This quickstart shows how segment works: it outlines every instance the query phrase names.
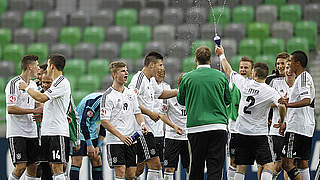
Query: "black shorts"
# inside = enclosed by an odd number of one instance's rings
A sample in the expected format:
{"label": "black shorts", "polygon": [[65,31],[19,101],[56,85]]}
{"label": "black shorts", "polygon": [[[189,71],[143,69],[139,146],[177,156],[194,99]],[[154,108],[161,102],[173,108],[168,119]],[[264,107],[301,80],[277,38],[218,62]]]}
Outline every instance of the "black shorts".
{"label": "black shorts", "polygon": [[31,164],[38,161],[40,157],[39,156],[40,152],[40,148],[38,138],[17,137],[16,137],[9,137],[8,140],[12,162],[14,165],[18,163],[27,162],[27,164]]}
{"label": "black shorts", "polygon": [[178,140],[166,138],[165,141],[164,163],[164,167],[177,169],[179,160],[179,154],[181,157],[182,164],[184,168],[188,168],[189,167],[190,159],[188,147],[188,140]]}
{"label": "black shorts", "polygon": [[136,149],[136,144],[132,144],[131,146],[128,146],[124,144],[108,144],[106,145],[107,155],[107,160],[110,168],[114,168],[116,166],[120,166],[124,165],[128,168],[129,167],[136,167],[137,162],[136,161],[136,153],[135,147]]}
{"label": "black shorts", "polygon": [[235,151],[237,150],[235,150],[237,146],[237,135],[239,134],[235,133],[231,133],[230,136],[228,147],[228,152],[230,157],[235,157]]}
{"label": "black shorts", "polygon": [[161,164],[162,162],[163,164],[164,158],[164,137],[155,137],[156,150],[159,156]]}
{"label": "black shorts", "polygon": [[[71,156],[87,156],[87,145],[86,141],[81,140],[80,144],[80,148],[79,151],[71,153]],[[94,147],[97,147],[98,139],[99,138],[92,140],[92,143]]]}
{"label": "black shorts", "polygon": [[156,148],[155,139],[153,133],[149,132],[148,131],[147,135],[141,136],[138,138],[136,151],[138,158],[138,162],[140,163],[152,158],[155,157],[159,156],[157,150],[156,152]]}
{"label": "black shorts", "polygon": [[283,145],[285,137],[274,135],[270,136],[272,137],[273,145],[273,150],[276,156],[275,160],[278,161],[280,161],[281,160]]}
{"label": "black shorts", "polygon": [[273,146],[271,137],[266,135],[254,136],[253,136],[238,134],[237,137],[238,146],[236,149],[235,160],[235,164],[240,165],[253,165],[255,160],[256,160],[259,165],[263,165],[275,161],[275,154],[274,154],[272,146]]}
{"label": "black shorts", "polygon": [[42,161],[46,161],[54,163],[65,163],[69,161],[70,145],[69,137],[61,136],[41,136],[41,155]]}
{"label": "black shorts", "polygon": [[290,132],[289,132],[285,134],[284,144],[282,152],[282,157],[295,159],[293,158],[295,158],[303,160],[308,160],[310,159],[312,143],[312,137],[309,137],[302,135]]}

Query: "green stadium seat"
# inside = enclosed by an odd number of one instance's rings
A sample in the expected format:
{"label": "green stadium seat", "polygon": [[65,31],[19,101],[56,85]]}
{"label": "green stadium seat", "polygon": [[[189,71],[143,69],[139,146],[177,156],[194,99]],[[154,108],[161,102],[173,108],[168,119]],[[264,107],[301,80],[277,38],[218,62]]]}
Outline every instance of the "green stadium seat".
{"label": "green stadium seat", "polygon": [[152,31],[150,26],[146,25],[140,25],[136,26],[132,26],[129,30],[129,40],[132,41],[140,42],[144,44],[144,46],[147,42],[151,41],[152,37]]}
{"label": "green stadium seat", "polygon": [[138,15],[137,10],[133,9],[121,9],[116,12],[115,23],[118,26],[124,26],[128,27],[128,28],[137,24],[138,19]]}
{"label": "green stadium seat", "polygon": [[108,74],[109,74],[109,61],[105,59],[94,59],[88,62],[88,75],[97,75],[100,79],[101,82],[103,78],[103,77]]}
{"label": "green stadium seat", "polygon": [[297,22],[301,21],[302,13],[301,6],[296,4],[289,4],[287,5],[281,6],[280,11],[280,21],[288,21],[292,23],[293,24],[297,23]]}
{"label": "green stadium seat", "polygon": [[79,59],[71,59],[66,61],[66,65],[64,69],[64,73],[67,75],[78,77],[84,74],[86,70],[86,64],[85,60]]}
{"label": "green stadium seat", "polygon": [[73,46],[73,47],[79,43],[80,43],[82,37],[81,30],[79,27],[63,27],[60,34],[60,43],[68,44]]}
{"label": "green stadium seat", "polygon": [[76,91],[72,93],[72,96],[74,100],[75,105],[77,106],[83,98],[89,94],[91,93],[87,91]]}
{"label": "green stadium seat", "polygon": [[[8,44],[11,43],[12,39],[12,33],[11,29],[7,28],[1,28],[0,31],[0,46],[3,47]],[[1,55],[0,57],[1,59]]]}
{"label": "green stadium seat", "polygon": [[196,69],[196,65],[197,67],[195,60],[193,56],[192,57],[188,57],[184,58],[183,62],[182,63],[182,72],[188,72],[193,70]]}
{"label": "green stadium seat", "polygon": [[0,18],[2,14],[2,13],[6,11],[8,6],[8,0],[0,0]]}
{"label": "green stadium seat", "polygon": [[84,32],[83,39],[84,42],[88,43],[92,43],[96,45],[97,47],[103,42],[104,42],[105,37],[104,28],[102,27],[87,27]]}
{"label": "green stadium seat", "polygon": [[48,56],[48,46],[47,44],[39,43],[33,43],[35,44],[30,44],[28,48],[26,53],[29,54],[37,55],[39,58],[39,64],[42,64],[47,60]]}
{"label": "green stadium seat", "polygon": [[6,108],[2,109],[0,109],[0,126],[4,126],[5,128],[6,125],[6,121],[5,120],[6,116],[5,118],[6,114]]}
{"label": "green stadium seat", "polygon": [[253,24],[249,24],[248,29],[248,38],[253,39],[257,39],[261,40],[261,43],[263,43],[263,40],[269,37],[269,24],[265,23],[251,23]]}
{"label": "green stadium seat", "polygon": [[237,6],[233,9],[232,18],[233,23],[240,23],[245,24],[248,29],[248,25],[254,21],[255,14],[254,13],[254,8],[251,6]]}
{"label": "green stadium seat", "polygon": [[80,91],[84,91],[93,92],[99,90],[101,87],[101,82],[100,78],[97,77],[99,76],[91,75],[83,75],[79,77],[78,84],[78,88]]}
{"label": "green stadium seat", "polygon": [[269,69],[269,74],[271,74],[273,69],[274,69],[275,61],[275,56],[263,55],[259,56],[258,56],[255,58],[255,62],[262,62],[267,64]]}
{"label": "green stadium seat", "polygon": [[128,86],[129,85],[131,81],[133,76],[135,75],[133,74],[129,74],[128,77],[127,83],[125,85],[127,88]]}
{"label": "green stadium seat", "polygon": [[1,59],[11,61],[19,65],[22,58],[25,54],[25,50],[24,45],[20,44],[9,44],[5,46],[3,50],[3,58]]}
{"label": "green stadium seat", "polygon": [[289,39],[287,43],[287,51],[290,55],[293,51],[297,50],[301,50],[303,51],[308,55],[309,55],[309,51],[308,40],[305,38],[294,37],[294,38]]}
{"label": "green stadium seat", "polygon": [[126,42],[122,44],[120,52],[120,57],[122,58],[131,60],[135,62],[136,60],[141,58],[143,54],[144,46],[139,42]]}
{"label": "green stadium seat", "polygon": [[77,76],[71,75],[69,74],[65,75],[64,73],[64,76],[68,79],[70,83],[72,95],[74,91],[75,93],[77,85],[78,81]]}
{"label": "green stadium seat", "polygon": [[3,94],[1,91],[0,96],[0,109],[6,109],[6,96],[3,90]]}
{"label": "green stadium seat", "polygon": [[221,24],[223,28],[224,28],[226,24],[230,23],[231,16],[230,9],[231,8],[226,7],[225,6],[223,10],[223,7],[216,7],[212,10],[213,9],[210,9],[209,14],[209,23],[214,23],[214,17],[212,11],[214,11],[214,14],[216,18],[217,18],[221,15],[220,20],[219,18],[219,22],[218,19],[217,19],[216,19],[216,23],[219,24]]}
{"label": "green stadium seat", "polygon": [[230,64],[233,70],[237,72],[239,72],[239,67],[240,61],[242,57],[243,56],[233,56],[230,60]]}
{"label": "green stadium seat", "polygon": [[28,11],[24,14],[23,21],[23,27],[28,28],[30,28],[34,30],[35,32],[42,27],[43,27],[45,19],[44,18],[44,13],[41,11],[34,10],[32,11]]}
{"label": "green stadium seat", "polygon": [[313,21],[303,21],[296,23],[295,28],[295,33],[296,37],[300,37],[305,38],[307,39],[309,44],[309,48],[313,50],[314,49],[316,49],[317,43],[318,33],[317,35],[318,30],[317,27],[317,23]]}
{"label": "green stadium seat", "polygon": [[212,40],[197,40],[193,42],[192,45],[191,49],[192,53],[192,55],[195,55],[195,52],[198,47],[202,46],[206,46],[210,48],[213,53],[214,51],[214,45]]}
{"label": "green stadium seat", "polygon": [[5,91],[6,83],[5,79],[2,77],[0,77],[0,91],[3,92]]}
{"label": "green stadium seat", "polygon": [[279,11],[280,7],[286,4],[286,0],[265,0],[265,4],[272,5],[278,6],[277,7]]}
{"label": "green stadium seat", "polygon": [[270,39],[265,39],[264,43],[263,44],[263,54],[265,55],[269,55],[276,56],[278,53],[283,52],[284,52],[285,48],[285,43],[283,39],[275,38],[268,38]]}
{"label": "green stadium seat", "polygon": [[246,56],[253,57],[260,55],[261,49],[261,44],[259,40],[257,39],[245,39],[241,41],[239,47],[239,54],[242,56]]}

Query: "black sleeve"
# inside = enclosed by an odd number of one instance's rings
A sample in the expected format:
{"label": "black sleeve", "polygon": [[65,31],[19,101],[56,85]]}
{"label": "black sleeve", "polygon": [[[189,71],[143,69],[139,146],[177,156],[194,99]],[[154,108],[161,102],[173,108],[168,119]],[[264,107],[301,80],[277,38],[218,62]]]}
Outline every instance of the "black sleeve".
{"label": "black sleeve", "polygon": [[100,124],[99,136],[101,136],[105,137],[106,135],[106,131],[104,127],[103,128],[102,124]]}

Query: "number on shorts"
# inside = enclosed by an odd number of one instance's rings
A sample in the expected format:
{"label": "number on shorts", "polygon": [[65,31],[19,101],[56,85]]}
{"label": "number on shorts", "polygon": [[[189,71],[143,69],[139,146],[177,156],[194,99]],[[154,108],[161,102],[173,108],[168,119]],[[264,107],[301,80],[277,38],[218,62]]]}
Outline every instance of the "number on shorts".
{"label": "number on shorts", "polygon": [[54,149],[52,152],[53,157],[53,161],[54,160],[58,159],[59,161],[60,157],[59,150],[55,151]]}
{"label": "number on shorts", "polygon": [[248,102],[250,102],[249,105],[244,107],[243,112],[247,114],[251,114],[251,111],[248,111],[248,108],[254,105],[255,101],[255,98],[252,96],[248,96],[246,100]]}
{"label": "number on shorts", "polygon": [[187,115],[186,110],[182,109],[181,108],[181,112],[182,116],[186,116]]}

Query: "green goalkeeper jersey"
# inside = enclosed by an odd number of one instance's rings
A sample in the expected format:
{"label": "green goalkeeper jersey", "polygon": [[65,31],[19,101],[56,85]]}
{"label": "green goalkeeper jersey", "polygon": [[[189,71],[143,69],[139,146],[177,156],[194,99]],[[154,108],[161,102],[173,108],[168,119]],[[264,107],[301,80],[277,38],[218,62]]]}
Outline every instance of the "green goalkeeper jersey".
{"label": "green goalkeeper jersey", "polygon": [[211,66],[201,65],[203,66],[184,75],[179,86],[179,91],[177,97],[178,102],[182,105],[186,105],[187,115],[187,128],[195,127],[212,124],[228,124],[227,109],[227,105],[229,105],[231,101],[231,98],[228,80],[225,75],[221,72],[215,69],[209,68]]}
{"label": "green goalkeeper jersey", "polygon": [[234,121],[236,121],[236,120],[238,116],[238,112],[240,101],[241,95],[239,90],[235,85],[234,83],[233,86],[233,87],[231,91],[231,103],[228,108],[228,118]]}

